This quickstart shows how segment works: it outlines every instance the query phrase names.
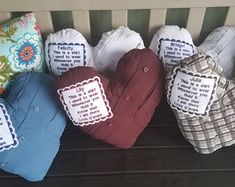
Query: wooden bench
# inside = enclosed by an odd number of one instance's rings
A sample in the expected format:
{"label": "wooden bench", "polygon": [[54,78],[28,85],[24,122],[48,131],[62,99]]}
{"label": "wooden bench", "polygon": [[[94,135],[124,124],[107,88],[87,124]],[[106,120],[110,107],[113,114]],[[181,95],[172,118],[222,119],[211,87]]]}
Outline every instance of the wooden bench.
{"label": "wooden bench", "polygon": [[[220,149],[213,154],[205,155],[200,154],[193,150],[192,146],[185,140],[178,129],[177,122],[164,96],[150,123],[138,139],[135,145],[131,149],[125,150],[118,149],[91,138],[76,127],[69,123],[61,139],[61,148],[52,165],[46,177],[42,182],[30,183],[17,176],[0,171],[0,187],[27,187],[31,186],[44,187],[109,187],[121,186],[146,187],[219,187],[235,187],[235,146]],[[146,28],[146,44],[148,44],[152,36],[160,26],[166,24],[166,18],[170,9],[181,8],[187,9],[187,17],[185,27],[190,31],[195,42],[197,43],[206,19],[207,11],[211,7],[219,7],[225,8],[225,14],[222,25],[231,25],[235,26],[235,0],[210,0],[206,1],[202,0],[132,0],[128,1],[122,0],[25,0],[0,0],[0,24],[19,12],[29,12],[33,11],[35,13],[42,33],[46,37],[48,33],[56,31],[54,20],[52,15],[58,11],[68,11],[72,16],[73,27],[79,30],[91,42],[95,39],[93,24],[90,22],[93,11],[97,11],[108,10],[111,15],[111,27],[115,28],[120,25],[129,26],[130,22],[129,17],[130,11],[137,10],[143,10],[148,12],[148,28]]]}

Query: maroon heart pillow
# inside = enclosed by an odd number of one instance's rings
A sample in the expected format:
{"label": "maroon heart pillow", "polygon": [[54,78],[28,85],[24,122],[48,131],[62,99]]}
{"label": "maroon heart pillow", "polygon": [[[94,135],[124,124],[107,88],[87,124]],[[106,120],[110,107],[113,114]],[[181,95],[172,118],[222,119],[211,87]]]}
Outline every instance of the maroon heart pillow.
{"label": "maroon heart pillow", "polygon": [[90,67],[78,67],[71,70],[56,78],[55,85],[57,98],[60,104],[67,114],[74,125],[80,126],[81,129],[93,137],[120,148],[130,148],[135,142],[137,138],[150,121],[155,110],[160,101],[164,88],[164,80],[165,78],[163,65],[155,54],[149,49],[133,49],[122,57],[119,62],[116,71],[110,79]]}

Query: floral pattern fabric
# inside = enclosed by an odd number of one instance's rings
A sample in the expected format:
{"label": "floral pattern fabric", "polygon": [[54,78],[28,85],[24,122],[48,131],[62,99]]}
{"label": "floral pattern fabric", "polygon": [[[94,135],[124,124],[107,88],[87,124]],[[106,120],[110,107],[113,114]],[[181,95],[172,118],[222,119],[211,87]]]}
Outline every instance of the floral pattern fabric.
{"label": "floral pattern fabric", "polygon": [[38,35],[36,34],[32,35],[28,34],[27,33],[24,37],[19,39],[14,46],[11,47],[10,50],[9,60],[15,63],[12,63],[13,68],[17,70],[19,70],[23,72],[30,70],[40,70],[41,67],[40,64],[42,60],[42,58],[40,54],[41,50],[39,45],[37,44],[41,41],[38,40]]}
{"label": "floral pattern fabric", "polygon": [[44,53],[42,38],[40,32],[39,28],[33,13],[28,13],[19,18],[15,18],[0,26],[0,87],[0,94],[7,88],[10,82],[14,77],[23,72],[34,71],[39,71],[39,72],[43,71]]}

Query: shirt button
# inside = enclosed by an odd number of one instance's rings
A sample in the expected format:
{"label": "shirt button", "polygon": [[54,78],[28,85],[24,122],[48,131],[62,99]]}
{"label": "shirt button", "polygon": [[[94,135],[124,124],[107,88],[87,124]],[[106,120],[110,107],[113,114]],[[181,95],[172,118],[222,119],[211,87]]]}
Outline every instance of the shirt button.
{"label": "shirt button", "polygon": [[1,167],[5,167],[7,165],[4,163],[0,163]]}
{"label": "shirt button", "polygon": [[19,141],[22,142],[24,141],[24,137],[22,135],[20,138],[19,136]]}
{"label": "shirt button", "polygon": [[34,110],[35,112],[39,112],[40,110],[40,108],[39,107],[35,107]]}
{"label": "shirt button", "polygon": [[125,97],[126,102],[127,101],[130,100],[130,96],[129,95]]}
{"label": "shirt button", "polygon": [[143,70],[144,72],[148,72],[149,68],[148,70],[148,67],[144,67]]}
{"label": "shirt button", "polygon": [[107,126],[110,126],[111,128],[112,124],[111,122],[107,124],[109,125]]}

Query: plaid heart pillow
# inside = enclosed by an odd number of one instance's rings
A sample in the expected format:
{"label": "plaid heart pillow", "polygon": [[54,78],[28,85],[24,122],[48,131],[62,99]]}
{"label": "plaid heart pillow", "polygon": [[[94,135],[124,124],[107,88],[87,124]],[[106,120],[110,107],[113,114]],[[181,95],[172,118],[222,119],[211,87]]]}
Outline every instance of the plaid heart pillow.
{"label": "plaid heart pillow", "polygon": [[222,67],[218,64],[214,62],[212,58],[206,55],[199,53],[183,60],[167,75],[167,99],[176,116],[180,130],[186,139],[193,145],[194,149],[200,153],[206,154],[214,152],[224,146],[229,146],[235,143],[235,99],[235,82],[231,80],[226,79],[223,75]]}

